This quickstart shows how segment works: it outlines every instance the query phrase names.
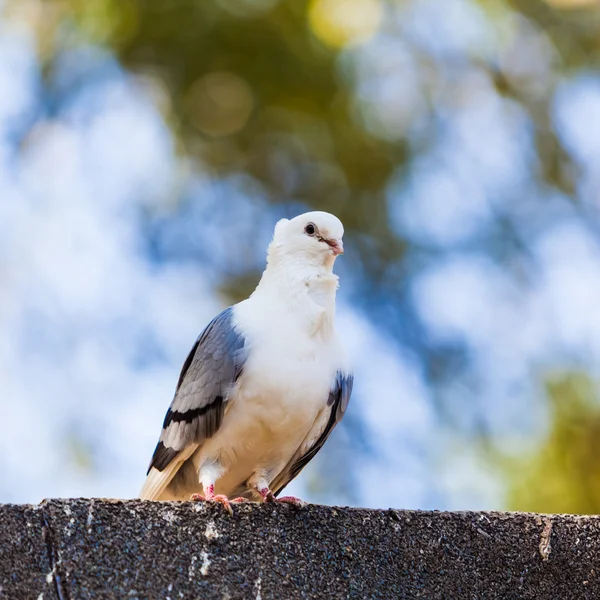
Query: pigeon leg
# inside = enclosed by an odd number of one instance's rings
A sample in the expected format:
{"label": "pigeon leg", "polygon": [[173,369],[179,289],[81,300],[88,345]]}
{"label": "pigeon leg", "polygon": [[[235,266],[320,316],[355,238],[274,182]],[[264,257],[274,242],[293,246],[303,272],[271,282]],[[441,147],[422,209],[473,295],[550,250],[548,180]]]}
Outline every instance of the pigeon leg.
{"label": "pigeon leg", "polygon": [[224,495],[214,493],[215,481],[222,475],[223,471],[222,467],[218,463],[212,462],[202,466],[199,471],[199,481],[202,486],[204,492],[204,496],[195,494],[193,499],[201,499],[210,502],[216,502],[222,504],[231,515],[233,515],[233,511],[229,499]]}
{"label": "pigeon leg", "polygon": [[275,500],[274,496],[270,489],[267,481],[263,475],[259,473],[255,473],[248,481],[248,486],[262,498],[262,502],[271,502]]}
{"label": "pigeon leg", "polygon": [[219,503],[223,505],[230,514],[233,515],[233,510],[230,503],[229,499],[224,495],[219,494],[215,495],[214,492],[214,486],[215,485],[211,484],[205,488],[206,500]]}

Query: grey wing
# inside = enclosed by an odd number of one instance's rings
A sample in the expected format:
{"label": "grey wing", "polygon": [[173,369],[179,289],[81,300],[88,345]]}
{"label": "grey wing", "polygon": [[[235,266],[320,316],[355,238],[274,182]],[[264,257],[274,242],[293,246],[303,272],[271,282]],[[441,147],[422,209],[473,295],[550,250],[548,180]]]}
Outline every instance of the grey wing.
{"label": "grey wing", "polygon": [[231,391],[242,372],[246,356],[245,339],[233,326],[233,308],[228,308],[211,321],[195,343],[182,368],[174,397],[165,417],[161,434],[148,469],[148,473],[153,467],[162,472],[179,454],[192,444],[199,445],[212,436],[220,426]]}
{"label": "grey wing", "polygon": [[281,473],[274,480],[271,486],[276,496],[291,482],[320,450],[328,438],[334,428],[342,419],[349,403],[353,385],[353,375],[338,371],[327,401],[327,406],[329,410],[327,421],[315,432],[311,431],[307,437],[307,441],[301,447]]}

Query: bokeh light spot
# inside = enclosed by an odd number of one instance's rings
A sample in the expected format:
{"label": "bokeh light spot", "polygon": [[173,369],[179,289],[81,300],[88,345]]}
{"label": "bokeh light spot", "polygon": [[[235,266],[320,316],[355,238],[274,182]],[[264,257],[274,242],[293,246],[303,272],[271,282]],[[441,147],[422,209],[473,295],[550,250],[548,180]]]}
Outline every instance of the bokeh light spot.
{"label": "bokeh light spot", "polygon": [[233,134],[243,128],[251,114],[254,106],[254,99],[250,87],[245,80],[234,74],[226,72],[210,73],[202,77],[192,84],[185,98],[185,109],[188,117],[196,129],[205,134],[216,137]]}
{"label": "bokeh light spot", "polygon": [[309,9],[309,21],[314,34],[327,45],[335,47],[341,47],[366,41],[376,33],[382,19],[383,8],[380,0],[312,0]]}

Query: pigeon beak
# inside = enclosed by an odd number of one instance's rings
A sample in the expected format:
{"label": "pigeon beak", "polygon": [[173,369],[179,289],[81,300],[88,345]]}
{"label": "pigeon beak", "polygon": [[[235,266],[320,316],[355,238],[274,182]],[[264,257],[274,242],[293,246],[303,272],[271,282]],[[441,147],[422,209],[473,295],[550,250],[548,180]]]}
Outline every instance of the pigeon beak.
{"label": "pigeon beak", "polygon": [[341,239],[339,240],[332,240],[330,243],[331,248],[334,255],[336,256],[344,253],[343,243]]}

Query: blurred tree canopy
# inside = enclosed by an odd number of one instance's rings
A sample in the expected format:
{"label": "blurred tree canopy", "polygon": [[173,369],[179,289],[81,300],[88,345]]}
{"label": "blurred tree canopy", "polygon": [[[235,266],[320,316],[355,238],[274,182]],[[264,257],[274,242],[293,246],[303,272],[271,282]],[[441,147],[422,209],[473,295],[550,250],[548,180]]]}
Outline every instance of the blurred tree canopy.
{"label": "blurred tree canopy", "polygon": [[[366,0],[345,3],[327,0],[289,2],[273,0],[241,0],[205,2],[190,0],[100,0],[90,3],[79,0],[50,0],[39,17],[49,70],[57,46],[77,43],[81,37],[112,47],[124,64],[147,78],[180,140],[182,153],[198,159],[215,174],[249,173],[272,203],[299,202],[338,214],[352,234],[367,276],[385,287],[385,295],[402,293],[405,270],[391,267],[402,260],[408,243],[398,231],[391,231],[386,189],[393,174],[404,169],[436,139],[436,88],[454,57],[439,60],[402,29],[403,10],[411,2]],[[531,119],[537,151],[538,168],[533,171],[538,183],[574,195],[576,169],[550,121],[552,91],[564,74],[597,64],[600,50],[600,12],[595,3],[563,0],[481,0],[482,9],[491,21],[500,21],[510,8],[523,16],[522,28],[536,31],[555,48],[555,69],[545,81],[534,81],[526,67],[519,69],[519,39],[502,65],[496,56],[474,51],[469,65],[453,64],[452,69],[485,70],[500,94],[520,103]],[[424,91],[427,129],[420,133],[417,143],[409,139],[409,126],[399,131],[371,126],[377,111],[356,97],[357,72],[342,55],[376,30],[400,37],[428,78]],[[360,11],[359,22],[345,22],[344,12]],[[459,101],[461,89],[445,89]],[[510,228],[509,223],[498,220],[498,226]]]}
{"label": "blurred tree canopy", "polygon": [[[301,0],[294,2],[271,0],[241,0],[200,2],[190,0],[101,0],[91,3],[80,0],[49,0],[36,18],[49,73],[57,50],[86,40],[110,46],[128,67],[146,78],[180,141],[182,154],[199,159],[214,174],[249,173],[272,203],[299,202],[338,214],[350,231],[367,276],[385,287],[385,295],[402,293],[405,270],[396,268],[409,244],[398,231],[391,231],[386,189],[393,174],[404,169],[436,139],[436,87],[454,58],[438,59],[402,29],[403,11],[411,2],[375,0]],[[523,16],[523,27],[535,30],[556,49],[554,71],[545,82],[532,81],[527,69],[520,73],[517,56],[510,56],[500,65],[496,56],[474,51],[469,65],[453,64],[452,69],[485,70],[501,95],[511,98],[526,110],[534,129],[539,167],[533,172],[539,183],[573,195],[576,169],[550,122],[552,89],[567,72],[597,64],[600,51],[600,11],[594,3],[571,0],[480,0],[481,8],[491,21],[500,20],[510,8]],[[377,109],[356,98],[357,72],[342,55],[377,31],[400,37],[428,78],[423,91],[427,126],[416,142],[409,139],[409,124],[399,131],[373,126]],[[8,11],[28,11],[27,3],[10,3]],[[460,98],[460,88],[444,90]],[[354,10],[359,14],[354,19],[344,16]],[[517,39],[512,52],[520,52]],[[498,227],[511,227],[498,219]]]}
{"label": "blurred tree canopy", "polygon": [[[158,79],[160,85],[166,85],[171,105],[168,113],[188,152],[196,155],[218,172],[243,171],[258,179],[274,202],[295,198],[337,212],[350,227],[376,235],[384,259],[398,259],[403,245],[386,231],[386,206],[381,193],[393,170],[411,158],[406,138],[400,134],[388,139],[369,130],[357,109],[353,86],[353,73],[341,68],[337,60],[346,43],[372,32],[389,13],[391,19],[380,27],[385,33],[401,34],[423,67],[440,79],[445,61],[432,62],[430,55],[400,30],[394,9],[410,2],[359,1],[363,15],[376,14],[366,32],[354,23],[343,24],[343,12],[326,0],[288,2],[273,0],[240,0],[207,2],[156,0],[100,0],[92,4],[76,0],[52,0],[54,18],[69,32],[74,21],[92,41],[109,44],[127,67]],[[523,16],[526,26],[536,28],[556,49],[555,85],[562,74],[599,64],[600,52],[600,11],[594,2],[571,0],[480,0],[491,21],[509,7]],[[526,107],[535,127],[541,177],[549,185],[573,192],[573,174],[567,153],[556,136],[548,119],[552,89],[541,89],[490,57],[473,55],[473,66],[488,71],[499,91]],[[340,18],[347,35],[335,38],[335,19]],[[330,4],[334,7],[330,14],[318,8]],[[345,5],[352,12],[352,2]]]}
{"label": "blurred tree canopy", "polygon": [[[393,172],[423,148],[410,148],[405,135],[378,135],[369,128],[355,96],[355,74],[338,61],[344,47],[331,31],[341,13],[318,11],[327,0],[289,2],[270,0],[240,0],[207,2],[159,0],[100,0],[91,4],[77,0],[52,0],[45,9],[55,26],[49,27],[46,13],[41,25],[64,36],[50,36],[67,43],[79,38],[72,28],[76,24],[89,40],[111,45],[126,66],[147,76],[166,94],[167,116],[180,136],[184,153],[196,156],[217,173],[246,172],[262,184],[272,202],[298,201],[337,213],[351,230],[371,236],[362,246],[361,257],[368,262],[370,274],[391,276],[385,266],[401,258],[406,242],[390,231],[384,190]],[[481,5],[492,20],[508,6],[522,14],[528,27],[535,27],[555,46],[557,63],[552,85],[560,82],[560,74],[597,64],[600,48],[600,11],[591,3],[532,0],[482,0]],[[526,108],[534,126],[542,182],[572,194],[574,185],[573,165],[549,121],[551,89],[542,90],[489,57],[473,55],[471,66],[487,71],[500,93],[514,99]],[[447,62],[435,60],[401,31],[395,9],[409,3],[370,1],[359,7],[368,13],[376,12],[373,28],[390,13],[390,20],[381,25],[382,31],[402,36],[423,69],[429,71],[433,79],[441,79]],[[356,24],[349,23],[345,42],[364,34]],[[432,119],[437,107],[432,103],[428,108]]]}

